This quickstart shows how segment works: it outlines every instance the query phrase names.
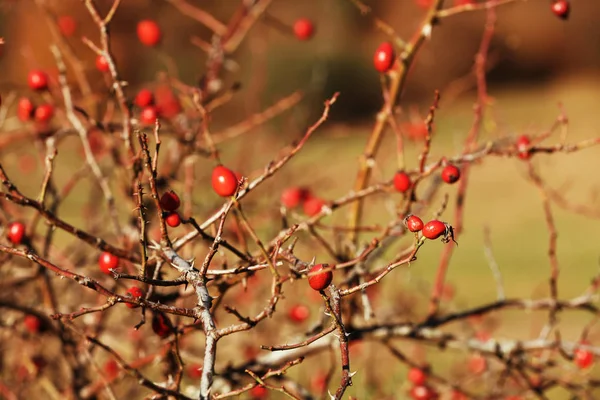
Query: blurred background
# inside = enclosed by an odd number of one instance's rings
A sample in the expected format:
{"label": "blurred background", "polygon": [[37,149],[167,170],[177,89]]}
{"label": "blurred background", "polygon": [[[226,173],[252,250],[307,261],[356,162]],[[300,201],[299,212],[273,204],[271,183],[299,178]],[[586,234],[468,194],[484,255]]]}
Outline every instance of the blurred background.
{"label": "blurred background", "polygon": [[[311,187],[326,199],[334,199],[350,191],[356,172],[358,159],[382,101],[380,77],[372,67],[373,51],[386,37],[375,28],[372,17],[362,15],[349,1],[341,0],[274,1],[268,12],[268,17],[258,22],[232,58],[224,75],[224,86],[241,85],[232,102],[214,113],[211,128],[218,131],[242,121],[299,89],[306,94],[298,106],[222,148],[223,159],[249,176],[259,171],[321,114],[323,101],[337,91],[341,92],[330,119],[296,158],[275,178],[249,197],[257,206],[250,211],[257,220],[277,215],[280,191],[290,182]],[[549,129],[563,106],[569,118],[569,142],[600,135],[597,114],[600,98],[600,5],[597,0],[573,0],[570,20],[562,21],[550,12],[550,0],[531,0],[498,7],[498,21],[489,56],[488,90],[492,100],[487,111],[481,140],[525,134],[536,135]],[[451,263],[448,279],[454,302],[447,304],[452,310],[496,300],[495,285],[484,251],[483,230],[490,229],[494,255],[503,276],[507,296],[532,298],[548,296],[548,235],[538,190],[527,181],[525,165],[519,160],[490,157],[473,168],[466,200],[465,229]],[[472,107],[476,98],[472,67],[484,27],[485,11],[477,11],[444,19],[419,53],[398,109],[401,124],[422,121],[437,88],[442,98],[436,119],[432,159],[459,153],[473,119]],[[110,27],[112,46],[121,77],[128,82],[127,93],[133,96],[136,91],[165,72],[192,86],[197,83],[203,74],[207,56],[190,41],[195,35],[210,43],[211,31],[182,14],[169,0],[123,0]],[[553,208],[559,233],[558,256],[561,267],[559,294],[566,298],[582,294],[599,268],[600,245],[598,232],[600,149],[594,148],[571,154],[535,155],[533,161],[546,183],[575,204],[585,204],[588,215],[576,215],[554,204]],[[21,94],[27,92],[27,72],[33,68],[56,70],[49,46],[53,37],[37,4],[46,4],[55,16],[71,15],[79,22],[76,36],[69,41],[86,67],[86,73],[98,92],[109,92],[102,74],[94,68],[95,55],[78,39],[84,35],[97,42],[98,33],[80,0],[0,0],[0,34],[6,42],[0,49],[0,92]],[[412,268],[398,271],[382,282],[376,313],[383,319],[401,313],[411,320],[424,314],[427,302],[417,301],[428,295],[443,244],[437,242],[428,244]],[[411,0],[364,1],[405,39],[410,39],[425,12]],[[485,325],[495,336],[515,338],[536,337],[548,319],[546,313],[507,312]],[[17,164],[20,156],[33,150],[22,144],[0,148],[0,158],[19,187],[34,194],[42,175],[42,162],[37,158],[37,171],[26,177]],[[377,160],[373,181],[389,181],[397,167],[394,136],[389,132]],[[202,161],[199,168],[198,204],[193,208],[199,220],[221,204],[221,200],[205,190],[211,163]],[[154,18],[165,32],[162,45],[155,49],[141,46],[134,35],[138,20]],[[393,216],[395,196],[370,200],[365,220],[372,224],[384,224]],[[231,0],[189,1],[226,23],[240,2]],[[588,319],[584,314],[570,314],[559,319],[564,339],[577,340]],[[315,21],[315,38],[306,42],[295,40],[290,27],[299,16]],[[351,392],[362,399],[374,393],[375,371],[357,375]],[[386,365],[389,355],[367,351],[357,355],[360,365]],[[452,223],[456,187],[443,188],[429,214],[434,213],[444,194],[450,194],[450,204],[442,219]],[[406,144],[407,167],[413,168],[422,146],[418,140]],[[67,175],[82,159],[60,158],[56,173]],[[253,334],[257,338],[271,329],[277,330],[277,320],[264,322]],[[0,136],[21,129],[15,118],[9,118]],[[113,1],[97,0],[99,7],[106,13]],[[600,339],[600,331],[592,324],[589,339]],[[310,260],[315,249],[308,246],[299,249]],[[63,205],[65,218],[82,218]],[[348,219],[344,210],[332,219],[341,223]],[[404,376],[402,367],[388,372],[395,377]],[[89,195],[85,185],[80,190],[82,204]],[[379,390],[390,393],[393,380]],[[265,238],[274,233],[273,229],[264,228]],[[555,135],[544,144],[557,143]]]}

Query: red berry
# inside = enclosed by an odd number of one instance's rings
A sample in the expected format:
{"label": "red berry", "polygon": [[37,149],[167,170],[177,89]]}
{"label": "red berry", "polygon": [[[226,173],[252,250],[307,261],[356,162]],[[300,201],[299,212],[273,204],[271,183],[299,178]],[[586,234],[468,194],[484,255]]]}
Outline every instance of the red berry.
{"label": "red berry", "polygon": [[186,371],[188,376],[193,379],[197,379],[201,378],[203,369],[203,365],[195,363],[188,366],[187,371]]}
{"label": "red berry", "polygon": [[252,399],[263,399],[267,398],[268,394],[268,390],[263,386],[256,386],[250,390],[250,394],[252,397]]}
{"label": "red berry", "polygon": [[408,380],[417,386],[423,385],[426,381],[427,380],[427,376],[425,372],[421,369],[419,368],[411,368],[408,373]]}
{"label": "red berry", "polygon": [[171,88],[167,85],[158,85],[154,91],[157,109],[160,115],[164,118],[171,118],[176,116],[181,113],[182,109],[179,100]]}
{"label": "red berry", "polygon": [[160,28],[156,22],[152,20],[143,20],[138,23],[137,28],[137,34],[138,38],[142,44],[152,47],[157,45],[160,41],[162,36]]}
{"label": "red berry", "polygon": [[423,221],[418,216],[412,215],[408,215],[405,219],[404,221],[406,226],[409,231],[414,233],[415,232],[421,231],[423,229],[424,225]]}
{"label": "red berry", "polygon": [[173,331],[173,330],[167,317],[159,313],[154,313],[152,321],[152,328],[155,333],[162,338],[168,337]]}
{"label": "red berry", "polygon": [[[144,291],[140,288],[136,286],[132,286],[134,287],[129,288],[126,293],[130,295],[132,298],[139,299],[143,297],[144,295]],[[126,303],[126,306],[131,309],[139,307],[137,304],[131,303]]]}
{"label": "red berry", "polygon": [[552,4],[551,9],[554,14],[558,17],[564,20],[568,19],[570,11],[570,5],[568,1],[566,0],[557,0]]}
{"label": "red berry", "polygon": [[164,193],[161,197],[160,202],[161,207],[164,211],[171,212],[177,210],[180,206],[181,202],[179,196],[172,190]]}
{"label": "red berry", "polygon": [[457,167],[453,165],[447,165],[442,171],[441,175],[443,181],[449,184],[452,184],[456,182],[460,179],[460,169]]}
{"label": "red berry", "polygon": [[384,73],[388,72],[392,67],[396,58],[394,49],[391,43],[387,42],[384,42],[376,49],[373,62],[375,67],[378,72]]}
{"label": "red berry", "polygon": [[293,29],[296,37],[300,40],[309,40],[313,36],[314,32],[314,26],[311,20],[306,18],[302,18],[295,21]]}
{"label": "red berry", "polygon": [[523,160],[527,160],[531,158],[532,154],[529,148],[531,144],[531,142],[528,136],[523,135],[518,138],[516,143],[518,152],[518,157]]}
{"label": "red berry", "polygon": [[290,209],[296,207],[302,203],[309,197],[309,193],[307,189],[302,188],[298,187],[291,187],[284,190],[281,195],[281,202],[286,208]]}
{"label": "red berry", "polygon": [[422,229],[422,235],[428,239],[434,240],[447,233],[447,226],[445,223],[438,220],[433,220],[426,223]]}
{"label": "red berry", "polygon": [[104,364],[103,369],[107,379],[110,380],[114,380],[118,376],[120,369],[120,367],[116,360],[112,359],[110,359]]}
{"label": "red berry", "polygon": [[17,106],[17,115],[20,121],[26,122],[30,120],[35,108],[31,100],[25,97],[20,98]]}
{"label": "red berry", "polygon": [[468,368],[473,374],[478,375],[479,375],[486,371],[487,367],[487,360],[481,355],[478,355],[478,354],[471,357],[468,362]]}
{"label": "red berry", "polygon": [[309,271],[308,281],[311,288],[318,291],[323,290],[328,287],[331,283],[333,278],[333,274],[331,270],[319,272],[330,267],[326,264],[317,264],[312,267]]}
{"label": "red berry", "polygon": [[137,94],[134,101],[137,106],[141,108],[147,107],[152,105],[154,102],[154,96],[152,92],[150,90],[146,89],[141,89]]}
{"label": "red berry", "polygon": [[221,165],[216,166],[212,173],[212,185],[213,189],[219,196],[226,197],[233,196],[237,189],[238,185],[238,181],[236,176],[234,172],[227,168]]}
{"label": "red berry", "polygon": [[311,388],[316,392],[320,394],[325,392],[327,389],[327,385],[328,381],[327,377],[327,373],[321,371],[314,374],[312,378],[311,379]]}
{"label": "red berry", "polygon": [[157,108],[150,106],[147,107],[143,108],[140,115],[140,119],[143,124],[148,125],[154,125],[158,116]]}
{"label": "red berry", "polygon": [[406,172],[402,171],[398,171],[394,176],[393,181],[394,186],[397,191],[403,193],[407,191],[411,188],[412,184],[411,180],[409,176]]}
{"label": "red berry", "polygon": [[317,197],[310,197],[304,202],[303,207],[303,211],[307,216],[312,217],[320,213],[325,205],[325,201]]}
{"label": "red berry", "polygon": [[31,334],[35,334],[39,332],[42,326],[42,323],[40,319],[33,315],[29,314],[27,315],[26,315],[23,321],[25,327]]}
{"label": "red berry", "polygon": [[36,70],[30,72],[28,76],[28,83],[31,89],[36,90],[43,90],[47,89],[48,85],[48,77],[46,73],[42,71]]}
{"label": "red berry", "polygon": [[168,214],[165,219],[166,224],[173,228],[177,227],[181,224],[181,220],[179,215],[177,212],[173,212],[169,214]]}
{"label": "red berry", "polygon": [[427,386],[423,385],[418,385],[413,387],[412,387],[409,393],[410,397],[415,400],[433,400],[438,398],[437,393],[431,388]]}
{"label": "red berry", "polygon": [[73,17],[68,15],[64,15],[59,17],[57,21],[58,26],[60,31],[62,35],[66,37],[70,37],[74,35],[77,28],[77,23]]}
{"label": "red berry", "polygon": [[102,252],[98,260],[99,266],[102,272],[106,274],[111,275],[111,271],[117,268],[119,264],[119,258],[108,252]]}
{"label": "red berry", "polygon": [[103,56],[99,55],[98,55],[95,62],[96,67],[99,71],[104,72],[109,72],[110,69],[107,61]]}
{"label": "red berry", "polygon": [[7,239],[14,245],[18,245],[22,243],[25,236],[25,225],[20,222],[13,222],[8,225]]}
{"label": "red berry", "polygon": [[38,122],[44,123],[50,121],[51,119],[54,115],[54,107],[50,104],[42,104],[35,109],[34,116],[35,120]]}
{"label": "red berry", "polygon": [[580,369],[584,369],[590,367],[592,364],[594,360],[594,355],[590,351],[581,349],[577,349],[574,354],[574,359],[575,363]]}
{"label": "red berry", "polygon": [[300,304],[296,305],[294,305],[289,311],[289,312],[288,316],[290,320],[297,323],[301,323],[308,319],[310,312],[309,308],[307,306]]}

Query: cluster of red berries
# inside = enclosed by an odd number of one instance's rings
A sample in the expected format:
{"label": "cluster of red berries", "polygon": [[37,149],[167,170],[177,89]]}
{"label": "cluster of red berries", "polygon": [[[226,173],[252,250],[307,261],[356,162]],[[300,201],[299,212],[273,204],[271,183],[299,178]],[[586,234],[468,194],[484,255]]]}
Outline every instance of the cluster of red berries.
{"label": "cluster of red berries", "polygon": [[[36,122],[45,123],[51,120],[54,115],[54,105],[45,103],[36,107],[32,101],[32,100],[27,97],[23,97],[19,99],[17,106],[17,116],[21,121],[26,122],[33,118]],[[37,70],[33,70],[28,75],[28,86],[35,91],[43,91],[48,89],[48,85],[49,79],[47,74],[43,71]]]}
{"label": "cluster of red berries", "polygon": [[[397,171],[393,178],[393,184],[395,189],[399,192],[404,193],[411,189],[412,185],[412,181],[409,175],[405,171],[401,170]],[[443,181],[449,184],[453,184],[457,182],[460,178],[461,172],[459,168],[452,164],[447,164],[443,169],[441,173],[441,177]]]}
{"label": "cluster of red berries", "polygon": [[447,223],[437,220],[432,220],[425,224],[423,223],[422,219],[415,215],[409,214],[404,220],[404,224],[410,232],[416,233],[420,231],[422,232],[423,237],[432,240],[442,237],[442,242],[447,243],[451,240],[454,241],[454,234],[452,226]]}
{"label": "cluster of red berries", "polygon": [[26,228],[25,230],[25,225],[21,222],[11,222],[7,227],[7,238],[12,244],[16,246],[22,244],[26,238],[25,234]]}
{"label": "cluster of red berries", "polygon": [[320,213],[326,204],[325,200],[313,195],[309,189],[301,187],[289,187],[282,192],[280,200],[282,205],[287,209],[292,209],[302,205],[303,212],[308,216],[312,217]]}
{"label": "cluster of red berries", "polygon": [[432,388],[426,384],[427,380],[427,376],[426,372],[419,368],[411,368],[408,373],[407,379],[413,384],[409,392],[409,395],[412,399],[417,400],[436,400],[439,398],[439,394]]}
{"label": "cluster of red berries", "polygon": [[165,219],[166,224],[171,227],[175,227],[179,226],[181,222],[181,218],[176,210],[180,207],[181,202],[179,196],[172,190],[164,193],[161,197],[160,203],[162,210],[166,212]]}

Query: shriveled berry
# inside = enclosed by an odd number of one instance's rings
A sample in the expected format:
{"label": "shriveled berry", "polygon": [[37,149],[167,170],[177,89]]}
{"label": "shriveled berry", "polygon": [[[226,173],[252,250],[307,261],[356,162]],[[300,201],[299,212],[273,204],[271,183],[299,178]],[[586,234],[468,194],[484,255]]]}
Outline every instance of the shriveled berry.
{"label": "shriveled berry", "polygon": [[238,184],[238,180],[235,173],[231,170],[221,165],[216,166],[212,173],[212,185],[213,189],[219,196],[226,197],[233,196],[237,190]]}
{"label": "shriveled berry", "polygon": [[406,172],[402,171],[399,171],[395,173],[393,180],[394,188],[399,192],[403,193],[407,191],[411,188],[412,184],[410,177]]}
{"label": "shriveled berry", "polygon": [[388,42],[384,42],[376,49],[373,60],[374,64],[376,70],[382,73],[388,72],[392,67],[394,63],[395,59],[395,52],[394,48],[392,44]]}
{"label": "shriveled berry", "polygon": [[460,169],[454,165],[450,164],[445,167],[442,171],[441,176],[443,181],[449,184],[452,184],[457,182],[460,178]]}
{"label": "shriveled berry", "polygon": [[23,241],[25,237],[25,225],[21,222],[11,222],[8,226],[7,233],[7,237],[10,242],[14,245],[20,245]]}
{"label": "shriveled berry", "polygon": [[566,0],[557,0],[551,5],[551,9],[554,14],[558,17],[564,20],[568,19],[570,12],[570,3]]}
{"label": "shriveled berry", "polygon": [[303,203],[303,211],[307,216],[312,217],[320,213],[326,204],[324,200],[317,197],[311,196]]}
{"label": "shriveled berry", "polygon": [[42,323],[41,321],[38,317],[34,315],[29,314],[24,317],[23,323],[25,327],[31,334],[35,334],[41,331]]}
{"label": "shriveled berry", "polygon": [[54,106],[50,104],[42,104],[35,109],[34,116],[35,120],[38,122],[44,123],[50,121],[54,115]]}
{"label": "shriveled berry", "polygon": [[281,202],[283,206],[289,209],[295,208],[301,204],[309,197],[309,193],[307,189],[299,187],[289,187],[282,192],[281,197]]}
{"label": "shriveled berry", "polygon": [[106,58],[101,55],[98,55],[95,62],[96,67],[99,71],[104,72],[109,72],[110,69],[107,61]]}
{"label": "shriveled berry", "polygon": [[158,45],[160,42],[162,35],[160,28],[156,22],[152,20],[143,20],[138,23],[137,28],[137,36],[141,43],[147,46],[152,47]]}
{"label": "shriveled berry", "polygon": [[308,40],[314,35],[314,26],[311,20],[304,18],[300,18],[295,22],[293,27],[295,35],[298,39],[303,41]]}
{"label": "shriveled berry", "polygon": [[74,35],[76,31],[77,27],[77,22],[72,16],[68,15],[62,15],[57,20],[57,24],[62,35],[66,37],[70,37]]}
{"label": "shriveled berry", "polygon": [[29,73],[28,78],[28,84],[31,89],[40,91],[48,88],[48,77],[46,73],[42,71],[38,70],[34,70]]}
{"label": "shriveled berry", "polygon": [[297,323],[301,323],[305,321],[310,315],[310,311],[308,307],[302,304],[298,304],[291,307],[289,311],[288,316],[290,320]]}
{"label": "shriveled berry", "polygon": [[516,143],[518,152],[518,157],[523,160],[527,160],[531,158],[532,154],[529,148],[531,144],[531,142],[528,136],[524,135],[523,135],[518,138]]}
{"label": "shriveled berry", "polygon": [[447,230],[447,226],[445,223],[438,220],[432,220],[425,224],[422,230],[422,235],[428,239],[433,240],[438,238],[446,234]]}
{"label": "shriveled berry", "polygon": [[155,124],[156,120],[158,117],[158,113],[156,108],[152,106],[148,106],[148,107],[143,108],[140,115],[140,120],[143,124],[147,125],[151,125]]}
{"label": "shriveled berry", "polygon": [[427,380],[427,376],[425,372],[421,369],[419,368],[411,368],[408,373],[408,380],[412,383],[417,386],[423,385],[426,381]]}
{"label": "shriveled berry", "polygon": [[404,222],[406,226],[409,231],[414,233],[415,232],[421,231],[423,229],[424,225],[423,221],[417,216],[410,214],[412,215],[408,215],[405,219]]}
{"label": "shriveled berry", "polygon": [[99,266],[101,271],[106,274],[111,275],[111,271],[117,268],[119,264],[119,258],[116,256],[108,252],[102,252],[98,260]]}
{"label": "shriveled berry", "polygon": [[152,92],[148,89],[141,89],[137,94],[135,98],[134,102],[138,107],[143,108],[150,106],[154,104],[154,96]]}
{"label": "shriveled berry", "polygon": [[161,207],[164,211],[171,212],[177,210],[180,206],[181,202],[179,196],[172,190],[164,193],[161,197],[160,202]]}
{"label": "shriveled berry", "polygon": [[32,101],[29,98],[23,97],[19,99],[17,106],[17,115],[20,121],[26,122],[30,120],[34,112],[35,107]]}
{"label": "shriveled berry", "polygon": [[174,228],[179,226],[181,223],[181,219],[178,213],[176,212],[171,212],[165,217],[165,221],[167,225]]}
{"label": "shriveled berry", "polygon": [[160,337],[164,339],[164,338],[168,337],[172,332],[173,334],[173,329],[171,324],[167,317],[160,313],[154,313],[152,320],[152,328],[155,333]]}
{"label": "shriveled berry", "polygon": [[[144,291],[140,288],[136,286],[132,286],[132,287],[128,289],[126,293],[135,299],[139,299],[143,297],[144,295]],[[137,304],[131,303],[126,303],[126,306],[131,309],[139,307]]]}
{"label": "shriveled berry", "polygon": [[582,349],[577,349],[574,353],[574,359],[575,363],[580,369],[584,369],[590,367],[592,364],[594,360],[594,355],[590,351]]}
{"label": "shriveled berry", "polygon": [[311,288],[318,291],[323,290],[328,287],[331,283],[333,278],[333,274],[331,270],[323,271],[324,269],[328,269],[330,265],[324,264],[317,264],[312,267],[309,271],[308,281]]}

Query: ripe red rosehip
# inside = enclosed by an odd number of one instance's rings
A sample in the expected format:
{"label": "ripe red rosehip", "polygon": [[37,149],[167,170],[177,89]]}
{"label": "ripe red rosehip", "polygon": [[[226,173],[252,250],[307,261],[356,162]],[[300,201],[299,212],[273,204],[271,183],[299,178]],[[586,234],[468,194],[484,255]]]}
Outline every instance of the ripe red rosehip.
{"label": "ripe red rosehip", "polygon": [[295,35],[298,39],[303,41],[308,40],[313,37],[314,31],[314,26],[311,20],[305,18],[301,18],[296,21],[293,28]]}
{"label": "ripe red rosehip", "polygon": [[148,107],[143,108],[140,115],[140,120],[143,124],[148,125],[154,125],[158,117],[158,113],[156,108],[152,106],[148,106]]}
{"label": "ripe red rosehip", "polygon": [[411,368],[408,373],[408,380],[417,386],[423,385],[426,381],[427,380],[427,376],[425,372],[421,369],[419,368]]}
{"label": "ripe red rosehip", "polygon": [[331,283],[333,278],[333,274],[331,270],[325,271],[321,271],[330,267],[326,264],[317,264],[312,267],[309,271],[308,281],[311,288],[318,291],[323,290],[328,287]]}
{"label": "ripe red rosehip", "polygon": [[141,89],[137,94],[135,98],[134,102],[138,107],[143,108],[150,106],[154,103],[154,96],[152,92],[150,90],[146,89]]}
{"label": "ripe red rosehip", "polygon": [[524,135],[523,135],[518,138],[516,143],[518,152],[518,157],[523,160],[527,160],[531,158],[532,154],[529,148],[531,144],[531,142],[528,136]]}
{"label": "ripe red rosehip", "polygon": [[226,197],[233,196],[237,190],[238,184],[238,179],[233,171],[221,165],[216,166],[212,173],[212,185],[213,189],[219,196]]}
{"label": "ripe red rosehip", "polygon": [[482,355],[476,354],[471,357],[468,362],[468,368],[472,373],[476,375],[480,375],[487,370],[487,360]]}
{"label": "ripe red rosehip", "polygon": [[281,195],[281,202],[286,208],[290,209],[294,208],[298,206],[302,203],[309,197],[309,193],[307,189],[302,188],[298,187],[291,187],[284,190]]}
{"label": "ripe red rosehip", "polygon": [[450,164],[445,167],[442,171],[441,176],[443,181],[449,184],[452,184],[456,182],[460,179],[460,170],[459,168],[455,166]]}
{"label": "ripe red rosehip", "polygon": [[45,123],[46,122],[50,121],[54,115],[54,107],[50,104],[42,104],[35,109],[34,113],[34,117],[37,122]]}
{"label": "ripe red rosehip", "polygon": [[326,205],[325,201],[317,197],[311,197],[306,199],[303,205],[303,211],[307,216],[312,217],[320,213],[325,205]]}
{"label": "ripe red rosehip", "polygon": [[167,317],[160,313],[154,313],[152,320],[152,328],[155,333],[160,337],[164,339],[170,335],[173,331],[173,330]]}
{"label": "ripe red rosehip", "polygon": [[[130,295],[132,298],[139,299],[143,297],[144,295],[144,291],[140,288],[136,286],[132,286],[134,287],[129,288],[126,293]],[[125,303],[127,307],[132,309],[135,308],[140,307],[136,304],[132,303]]]}
{"label": "ripe red rosehip", "polygon": [[587,368],[591,366],[594,360],[594,355],[590,351],[581,349],[577,349],[574,353],[574,361],[578,368],[583,369]]}
{"label": "ripe red rosehip", "polygon": [[113,380],[118,376],[120,369],[120,367],[116,360],[112,359],[110,359],[104,364],[103,369],[107,379],[109,380]]}
{"label": "ripe red rosehip", "polygon": [[29,314],[24,317],[23,323],[25,327],[31,334],[35,334],[39,332],[42,326],[42,323],[40,319],[33,315]]}
{"label": "ripe red rosehip", "polygon": [[152,47],[157,45],[160,41],[162,36],[160,28],[156,22],[152,20],[143,20],[138,23],[137,28],[137,34],[138,38],[142,44]]}
{"label": "ripe red rosehip", "polygon": [[394,63],[396,57],[394,48],[392,44],[388,42],[384,42],[376,49],[373,60],[374,64],[376,70],[382,73],[388,72],[392,67]]}
{"label": "ripe red rosehip", "polygon": [[306,306],[301,304],[297,304],[292,307],[289,311],[288,316],[290,320],[297,323],[301,323],[308,319],[310,312],[309,308]]}
{"label": "ripe red rosehip", "polygon": [[35,107],[33,103],[29,98],[24,97],[20,98],[17,107],[17,115],[20,121],[26,122],[30,120],[34,112]]}
{"label": "ripe red rosehip", "polygon": [[13,222],[8,225],[7,237],[10,242],[14,245],[20,245],[23,241],[25,237],[25,225],[20,222]]}
{"label": "ripe red rosehip", "polygon": [[171,212],[177,210],[180,206],[181,202],[179,196],[175,192],[171,190],[171,191],[165,193],[161,196],[160,203],[162,209],[167,212]]}
{"label": "ripe red rosehip", "polygon": [[552,4],[551,9],[554,14],[558,17],[564,20],[568,19],[570,12],[570,5],[568,1],[566,0],[557,0]]}
{"label": "ripe red rosehip", "polygon": [[98,55],[95,62],[96,67],[99,71],[104,72],[109,72],[110,69],[107,61],[103,56],[99,55]]}
{"label": "ripe red rosehip", "polygon": [[410,397],[415,400],[433,400],[438,398],[438,394],[431,388],[427,386],[423,385],[418,385],[412,387],[409,393]]}
{"label": "ripe red rosehip", "polygon": [[48,85],[48,77],[46,73],[38,70],[34,70],[29,73],[28,78],[28,84],[31,89],[36,90],[43,90],[47,89]]}
{"label": "ripe red rosehip", "polygon": [[433,1],[435,0],[416,0],[416,4],[421,8],[427,9],[429,8],[433,5]]}
{"label": "ripe red rosehip", "polygon": [[252,397],[252,399],[263,399],[267,398],[268,394],[268,390],[263,386],[256,386],[250,390],[250,394]]}
{"label": "ripe red rosehip", "polygon": [[425,224],[422,230],[423,236],[430,240],[434,240],[447,233],[447,226],[445,223],[438,220],[432,220]]}
{"label": "ripe red rosehip", "polygon": [[99,266],[102,272],[106,274],[111,275],[111,271],[117,268],[119,264],[119,258],[112,254],[108,252],[102,252],[98,260]]}
{"label": "ripe red rosehip", "polygon": [[74,35],[77,28],[77,22],[72,16],[68,15],[62,15],[57,20],[57,24],[62,35],[66,37],[70,37]]}
{"label": "ripe red rosehip", "polygon": [[405,225],[409,231],[414,233],[415,232],[421,231],[423,229],[424,225],[423,221],[418,216],[412,215],[408,215],[405,219],[404,221]]}
{"label": "ripe red rosehip", "polygon": [[407,191],[411,188],[412,184],[410,177],[406,172],[402,171],[397,171],[394,176],[393,181],[394,186],[397,191],[403,193]]}
{"label": "ripe red rosehip", "polygon": [[181,223],[181,219],[178,213],[176,212],[171,212],[165,217],[165,221],[167,225],[174,228],[179,226]]}
{"label": "ripe red rosehip", "polygon": [[188,376],[193,379],[197,379],[201,378],[203,369],[203,365],[195,363],[190,365],[189,365],[186,371]]}

